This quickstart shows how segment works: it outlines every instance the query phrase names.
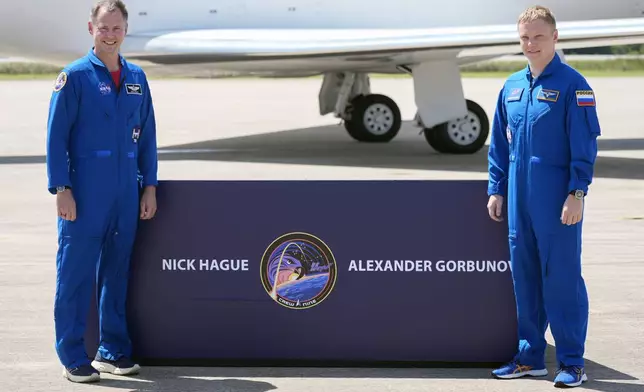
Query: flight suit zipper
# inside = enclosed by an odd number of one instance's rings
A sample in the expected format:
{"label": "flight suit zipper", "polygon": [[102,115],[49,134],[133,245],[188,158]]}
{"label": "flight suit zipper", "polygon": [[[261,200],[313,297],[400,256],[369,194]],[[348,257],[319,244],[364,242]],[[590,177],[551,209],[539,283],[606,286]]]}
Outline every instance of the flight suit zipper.
{"label": "flight suit zipper", "polygon": [[[117,187],[118,191],[116,201],[116,209],[119,213],[117,217],[115,225],[115,235],[118,235],[119,221],[118,216],[120,214],[120,204],[119,202],[123,192],[121,183],[122,169],[123,171],[122,162],[123,156],[122,145],[124,137],[121,133],[126,124],[121,124],[121,116],[119,116],[119,123],[117,124],[118,128],[116,129],[117,143],[116,147],[118,152],[117,155],[117,168],[118,166]],[[119,85],[117,89],[116,111],[120,114],[121,112],[120,103],[121,103],[125,72],[122,68],[119,77]]]}
{"label": "flight suit zipper", "polygon": [[531,222],[531,216],[529,207],[531,204],[531,200],[532,196],[530,180],[531,176],[531,171],[529,154],[526,154],[526,150],[530,149],[530,140],[531,140],[528,128],[530,108],[532,104],[532,95],[535,81],[531,76],[530,81],[530,85],[528,91],[528,97],[524,114],[524,130],[521,156],[522,158],[521,162],[524,166],[524,172],[527,175],[524,177],[525,185],[525,194],[526,206],[528,211],[526,215],[528,220]]}
{"label": "flight suit zipper", "polygon": [[121,128],[119,112],[120,114],[120,101],[123,83],[124,83],[124,71],[121,67],[121,72],[119,76],[119,85],[117,86],[113,79],[112,75],[108,68],[104,66],[104,71],[108,77],[111,85],[112,85],[116,94],[116,98],[114,105],[116,115],[112,125],[115,131],[115,139],[116,143],[115,148],[115,157],[117,161],[116,184],[115,190],[114,211],[116,218],[114,222],[113,235],[118,235],[119,222],[118,217],[120,206],[119,200],[121,196],[121,178],[122,166],[121,162],[122,156],[122,151],[121,147],[123,136],[120,131]]}
{"label": "flight suit zipper", "polygon": [[[528,104],[526,105],[525,116],[525,121],[524,123],[525,131],[524,131],[528,148],[531,146],[531,133],[528,129],[529,119],[529,115],[533,102],[532,97],[535,81],[535,79],[531,79],[530,86],[528,94]],[[531,151],[527,156],[528,158],[531,154]],[[529,172],[529,164],[528,166],[528,174]],[[529,158],[528,161],[529,163]]]}

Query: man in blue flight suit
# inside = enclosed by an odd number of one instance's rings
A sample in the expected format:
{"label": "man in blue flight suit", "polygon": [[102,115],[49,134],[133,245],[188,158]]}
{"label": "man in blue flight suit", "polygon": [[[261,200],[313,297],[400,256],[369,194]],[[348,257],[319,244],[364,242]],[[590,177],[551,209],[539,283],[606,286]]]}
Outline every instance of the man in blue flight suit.
{"label": "man in blue flight suit", "polygon": [[[127,30],[127,9],[120,0],[101,0],[92,9],[88,26],[95,43],[87,55],[66,66],[56,80],[49,108],[47,147],[48,190],[57,198],[59,246],[57,256],[57,277],[54,309],[56,344],[56,351],[64,367],[64,376],[72,382],[100,381],[100,371],[121,375],[138,373],[140,367],[131,360],[131,347],[126,320],[126,297],[131,252],[139,219],[151,219],[156,211],[157,159],[155,117],[147,79],[141,68],[125,61],[118,51]],[[94,284],[96,288],[100,326],[99,348],[93,361],[87,355],[84,345],[85,326]]]}
{"label": "man in blue flight suit", "polygon": [[509,364],[493,371],[495,377],[504,379],[528,376],[544,376],[548,374],[545,364],[546,339],[544,335],[549,322],[556,346],[558,366],[555,387],[575,387],[587,380],[583,360],[588,319],[588,297],[581,271],[581,240],[584,197],[592,180],[597,150],[596,140],[600,133],[594,94],[584,77],[561,61],[555,50],[557,35],[555,18],[547,8],[537,6],[525,10],[518,19],[518,28],[523,52],[530,65],[508,78],[499,94],[489,151],[488,211],[492,219],[501,221],[503,201],[507,196],[510,254],[517,307],[519,344],[517,354]]}

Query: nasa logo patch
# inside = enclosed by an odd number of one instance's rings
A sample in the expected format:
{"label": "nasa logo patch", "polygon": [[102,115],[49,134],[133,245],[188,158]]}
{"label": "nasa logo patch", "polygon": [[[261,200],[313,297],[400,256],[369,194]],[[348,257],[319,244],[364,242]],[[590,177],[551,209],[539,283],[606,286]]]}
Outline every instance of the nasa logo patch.
{"label": "nasa logo patch", "polygon": [[99,85],[99,90],[101,94],[102,95],[106,95],[110,93],[111,91],[111,86],[104,82],[101,82]]}
{"label": "nasa logo patch", "polygon": [[66,72],[62,71],[58,76],[55,82],[53,91],[56,92],[63,90],[62,89],[65,85],[67,81],[67,76]]}

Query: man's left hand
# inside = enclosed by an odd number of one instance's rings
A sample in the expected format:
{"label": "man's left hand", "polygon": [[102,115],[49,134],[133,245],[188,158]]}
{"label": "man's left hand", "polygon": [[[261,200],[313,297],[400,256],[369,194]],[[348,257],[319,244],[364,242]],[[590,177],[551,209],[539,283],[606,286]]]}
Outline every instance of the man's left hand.
{"label": "man's left hand", "polygon": [[144,192],[141,198],[140,207],[140,219],[144,220],[148,220],[153,218],[155,214],[157,209],[156,198],[156,188],[153,186],[149,186],[144,189]]}
{"label": "man's left hand", "polygon": [[583,199],[581,200],[575,198],[574,195],[568,195],[563,207],[561,218],[562,223],[570,226],[575,224],[581,221],[583,212]]}

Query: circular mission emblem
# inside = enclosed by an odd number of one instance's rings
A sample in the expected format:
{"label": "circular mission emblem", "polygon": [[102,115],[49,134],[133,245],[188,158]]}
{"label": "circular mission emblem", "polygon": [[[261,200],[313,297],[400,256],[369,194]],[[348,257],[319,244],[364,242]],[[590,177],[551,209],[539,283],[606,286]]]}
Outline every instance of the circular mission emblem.
{"label": "circular mission emblem", "polygon": [[283,235],[270,244],[266,250],[261,260],[260,271],[262,283],[266,291],[277,303],[288,308],[299,309],[311,308],[325,300],[332,290],[335,284],[337,273],[336,261],[329,247],[322,240],[310,234],[297,232]]}
{"label": "circular mission emblem", "polygon": [[54,91],[57,92],[61,90],[65,85],[67,81],[67,75],[65,72],[61,72],[58,76],[54,84]]}

